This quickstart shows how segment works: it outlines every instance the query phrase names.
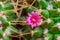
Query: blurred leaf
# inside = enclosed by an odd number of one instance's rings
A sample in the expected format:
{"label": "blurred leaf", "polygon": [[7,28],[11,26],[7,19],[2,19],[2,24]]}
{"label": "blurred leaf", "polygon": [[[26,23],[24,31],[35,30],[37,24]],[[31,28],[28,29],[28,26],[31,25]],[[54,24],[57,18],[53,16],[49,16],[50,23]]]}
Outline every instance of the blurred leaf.
{"label": "blurred leaf", "polygon": [[0,6],[0,11],[4,10],[3,9],[1,5]]}
{"label": "blurred leaf", "polygon": [[58,8],[60,8],[60,2],[59,0],[57,4]]}
{"label": "blurred leaf", "polygon": [[31,6],[28,6],[26,9],[28,14],[29,13],[30,13],[35,9]]}
{"label": "blurred leaf", "polygon": [[13,4],[9,2],[5,2],[4,5],[4,10],[8,10],[13,9]]}
{"label": "blurred leaf", "polygon": [[0,37],[3,36],[3,32],[4,31],[0,30]]}
{"label": "blurred leaf", "polygon": [[42,7],[42,9],[46,9],[46,8],[49,3],[47,1],[43,0],[41,0],[40,3],[40,4]]}
{"label": "blurred leaf", "polygon": [[60,17],[55,17],[57,18],[53,18],[51,19],[55,22],[53,23],[57,23],[60,22]]}
{"label": "blurred leaf", "polygon": [[47,36],[48,40],[53,40],[53,36],[54,38],[53,34],[47,34]]}
{"label": "blurred leaf", "polygon": [[49,33],[56,34],[60,34],[60,30],[56,27],[55,27],[51,29],[50,28]]}
{"label": "blurred leaf", "polygon": [[7,12],[6,11],[6,16],[8,21],[11,21],[16,19],[17,17],[14,11],[12,10]]}
{"label": "blurred leaf", "polygon": [[55,24],[53,20],[51,20],[51,22],[47,25],[48,29],[54,28],[53,27]]}
{"label": "blurred leaf", "polygon": [[5,40],[11,40],[11,38],[7,36],[6,36],[2,39]]}
{"label": "blurred leaf", "polygon": [[39,9],[40,9],[40,2],[41,1],[37,0],[36,1],[34,4],[35,7]]}
{"label": "blurred leaf", "polygon": [[53,8],[56,9],[58,8],[57,4],[53,1],[52,2]]}
{"label": "blurred leaf", "polygon": [[36,28],[35,28],[33,32],[34,32],[34,36],[37,37],[41,37],[42,35],[42,29]]}
{"label": "blurred leaf", "polygon": [[7,25],[9,25],[7,20],[3,19],[0,15],[0,21],[2,21],[3,29],[3,30],[7,29],[5,28],[9,26]]}
{"label": "blurred leaf", "polygon": [[51,18],[59,17],[60,15],[60,13],[58,13],[57,9],[52,9],[54,10],[49,10],[50,19]]}
{"label": "blurred leaf", "polygon": [[55,36],[54,40],[57,40],[58,37],[60,37],[60,34],[55,34]]}
{"label": "blurred leaf", "polygon": [[42,10],[42,14],[45,18],[49,18],[49,16],[50,16],[48,11],[46,10]]}
{"label": "blurred leaf", "polygon": [[31,29],[31,27],[26,25],[24,25],[24,30],[25,32],[29,32]]}
{"label": "blurred leaf", "polygon": [[35,39],[37,38],[34,37],[30,38],[30,40],[37,40]]}
{"label": "blurred leaf", "polygon": [[17,33],[18,31],[18,29],[11,25],[10,27],[9,25],[9,27],[11,31],[11,33]]}

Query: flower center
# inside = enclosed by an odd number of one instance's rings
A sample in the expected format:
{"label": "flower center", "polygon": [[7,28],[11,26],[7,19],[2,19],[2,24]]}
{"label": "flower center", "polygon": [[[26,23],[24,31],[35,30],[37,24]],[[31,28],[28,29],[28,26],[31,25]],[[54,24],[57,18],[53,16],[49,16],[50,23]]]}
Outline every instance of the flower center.
{"label": "flower center", "polygon": [[32,21],[35,22],[36,20],[37,19],[33,18]]}

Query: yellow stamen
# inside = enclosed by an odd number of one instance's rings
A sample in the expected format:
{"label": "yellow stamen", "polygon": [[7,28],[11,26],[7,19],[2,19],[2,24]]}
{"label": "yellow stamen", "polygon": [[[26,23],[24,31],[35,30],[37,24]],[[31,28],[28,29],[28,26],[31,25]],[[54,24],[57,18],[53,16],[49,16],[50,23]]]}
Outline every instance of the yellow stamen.
{"label": "yellow stamen", "polygon": [[33,17],[32,21],[36,21]]}

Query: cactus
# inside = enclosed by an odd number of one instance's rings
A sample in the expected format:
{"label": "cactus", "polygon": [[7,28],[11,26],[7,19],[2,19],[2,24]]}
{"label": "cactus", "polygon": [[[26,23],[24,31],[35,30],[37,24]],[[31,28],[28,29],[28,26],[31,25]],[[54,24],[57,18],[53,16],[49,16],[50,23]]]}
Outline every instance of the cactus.
{"label": "cactus", "polygon": [[0,0],[0,40],[16,40],[14,39],[19,40],[60,40],[60,0]]}

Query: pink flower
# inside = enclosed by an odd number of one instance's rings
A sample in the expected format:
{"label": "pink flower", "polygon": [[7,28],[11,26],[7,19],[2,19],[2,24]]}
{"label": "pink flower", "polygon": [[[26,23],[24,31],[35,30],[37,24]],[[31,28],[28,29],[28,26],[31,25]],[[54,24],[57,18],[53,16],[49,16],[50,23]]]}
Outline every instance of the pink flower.
{"label": "pink flower", "polygon": [[31,26],[32,28],[38,26],[39,26],[39,24],[41,21],[41,16],[38,15],[38,12],[32,11],[32,13],[28,13],[27,20],[26,18],[27,25]]}

